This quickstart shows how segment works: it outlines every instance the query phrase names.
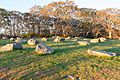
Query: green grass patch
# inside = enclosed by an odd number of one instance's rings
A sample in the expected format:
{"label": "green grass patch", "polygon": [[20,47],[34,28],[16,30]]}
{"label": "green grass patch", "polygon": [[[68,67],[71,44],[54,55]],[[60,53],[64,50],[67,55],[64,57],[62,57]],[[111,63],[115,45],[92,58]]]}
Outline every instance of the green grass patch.
{"label": "green grass patch", "polygon": [[[61,78],[62,77],[68,74],[70,74],[74,76],[74,77],[78,76],[83,80],[88,79],[86,80],[91,80],[93,79],[98,80],[98,79],[102,80],[104,79],[119,80],[120,78],[120,41],[118,40],[108,40],[107,42],[101,43],[91,44],[87,46],[81,46],[77,44],[77,42],[68,40],[64,42],[56,43],[52,42],[51,39],[49,39],[50,41],[43,42],[47,45],[53,48],[56,51],[52,54],[48,55],[43,55],[35,54],[34,49],[35,51],[35,46],[24,48],[26,49],[21,50],[17,50],[9,52],[0,52],[0,73],[4,73],[8,76],[5,76],[6,79],[10,79],[27,80],[33,79],[34,80],[60,80]],[[106,51],[118,53],[119,54],[115,57],[100,57],[88,55],[87,52],[88,49],[99,50],[104,50]],[[11,42],[8,40],[0,40],[0,45],[2,46]],[[25,46],[29,46],[28,45],[24,43],[23,45]]]}

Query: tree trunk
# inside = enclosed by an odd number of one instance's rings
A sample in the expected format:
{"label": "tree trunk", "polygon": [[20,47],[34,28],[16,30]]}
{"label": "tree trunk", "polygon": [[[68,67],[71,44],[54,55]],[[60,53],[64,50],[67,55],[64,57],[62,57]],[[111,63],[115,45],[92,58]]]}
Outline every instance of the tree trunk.
{"label": "tree trunk", "polygon": [[109,31],[109,39],[113,38],[112,37],[112,33],[113,32]]}

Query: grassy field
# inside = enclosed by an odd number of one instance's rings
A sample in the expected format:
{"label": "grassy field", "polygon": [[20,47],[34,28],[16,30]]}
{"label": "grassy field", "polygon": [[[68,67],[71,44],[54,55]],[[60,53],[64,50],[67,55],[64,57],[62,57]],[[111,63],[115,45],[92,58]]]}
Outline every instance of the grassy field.
{"label": "grassy field", "polygon": [[[51,41],[44,42],[49,46],[52,47],[55,51],[53,54],[49,55],[45,55],[35,54],[34,49],[35,51],[35,46],[28,46],[27,44],[23,44],[24,48],[25,46],[26,48],[22,50],[18,50],[9,52],[0,52],[0,75],[1,79],[11,80],[15,79],[13,80],[63,80],[62,77],[68,74],[71,74],[74,78],[76,77],[80,77],[81,79],[82,80],[120,80],[120,40],[108,40],[107,42],[103,43],[89,44],[91,45],[85,46],[81,46],[76,43],[78,42],[72,41],[67,41],[59,43],[54,43]],[[117,57],[100,57],[88,55],[87,52],[88,49],[101,50],[109,51],[113,52],[118,53]],[[0,46],[5,45],[3,44],[9,43],[9,40],[0,40]]]}

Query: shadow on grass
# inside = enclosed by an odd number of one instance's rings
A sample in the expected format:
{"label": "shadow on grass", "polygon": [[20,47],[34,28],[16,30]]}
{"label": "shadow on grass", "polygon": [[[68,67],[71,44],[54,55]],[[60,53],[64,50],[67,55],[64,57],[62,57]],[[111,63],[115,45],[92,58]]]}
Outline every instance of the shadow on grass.
{"label": "shadow on grass", "polygon": [[75,47],[69,47],[63,48],[59,48],[53,49],[56,51],[52,54],[58,54],[59,55],[64,54],[68,54],[75,51],[80,50],[86,50],[93,47],[95,45],[91,46],[93,45],[83,46],[76,45]]}
{"label": "shadow on grass", "polygon": [[98,46],[111,46],[116,44],[120,44],[120,41],[118,40],[107,40],[109,41],[97,43]]}
{"label": "shadow on grass", "polygon": [[[55,80],[62,80],[62,78],[61,74],[59,74],[61,71],[67,71],[68,70],[68,66],[73,65],[77,65],[78,64],[77,61],[84,61],[82,60],[86,61],[90,60],[88,59],[83,56],[82,56],[80,57],[79,57],[75,59],[70,60],[67,62],[61,62],[57,64],[53,64],[52,66],[48,67],[45,69],[40,68],[39,70],[35,71],[31,71],[31,72],[27,74],[22,76],[22,78],[27,79],[30,77],[33,77],[35,80],[40,79],[44,79],[46,77],[55,76],[54,79]],[[69,74],[75,75],[77,71],[78,68],[76,68],[76,72],[71,73]],[[58,74],[60,75],[54,76],[57,74]]]}
{"label": "shadow on grass", "polygon": [[120,56],[120,47],[112,47],[114,48],[106,49],[104,51],[117,53],[117,56]]}

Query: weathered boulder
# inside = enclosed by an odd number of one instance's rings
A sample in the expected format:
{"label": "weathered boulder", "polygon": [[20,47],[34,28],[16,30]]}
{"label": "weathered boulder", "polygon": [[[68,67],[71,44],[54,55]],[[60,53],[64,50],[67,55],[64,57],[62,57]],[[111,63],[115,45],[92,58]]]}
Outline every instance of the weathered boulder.
{"label": "weathered boulder", "polygon": [[33,46],[33,45],[37,45],[39,42],[36,40],[32,38],[33,39],[30,39],[26,42],[30,45]]}
{"label": "weathered boulder", "polygon": [[117,54],[116,53],[103,51],[97,50],[99,51],[91,50],[86,51],[89,52],[87,53],[91,55],[102,56],[116,56]]}
{"label": "weathered boulder", "polygon": [[6,44],[5,46],[1,47],[0,51],[2,52],[6,51],[19,50],[23,49],[23,46],[19,43],[14,43],[12,44]]}
{"label": "weathered boulder", "polygon": [[64,42],[65,40],[65,39],[60,37],[56,37],[53,42]]}
{"label": "weathered boulder", "polygon": [[107,39],[102,37],[98,39],[100,40],[98,41],[102,42],[106,42]]}
{"label": "weathered boulder", "polygon": [[48,41],[48,39],[44,37],[40,40],[43,41]]}
{"label": "weathered boulder", "polygon": [[38,44],[37,45],[35,51],[36,53],[41,54],[50,54],[54,52],[55,51],[51,48],[47,46],[43,43],[42,42]]}
{"label": "weathered boulder", "polygon": [[98,43],[99,41],[99,39],[92,39],[91,38],[90,43]]}
{"label": "weathered boulder", "polygon": [[78,44],[81,46],[87,46],[89,43],[90,42],[84,41],[78,41]]}

